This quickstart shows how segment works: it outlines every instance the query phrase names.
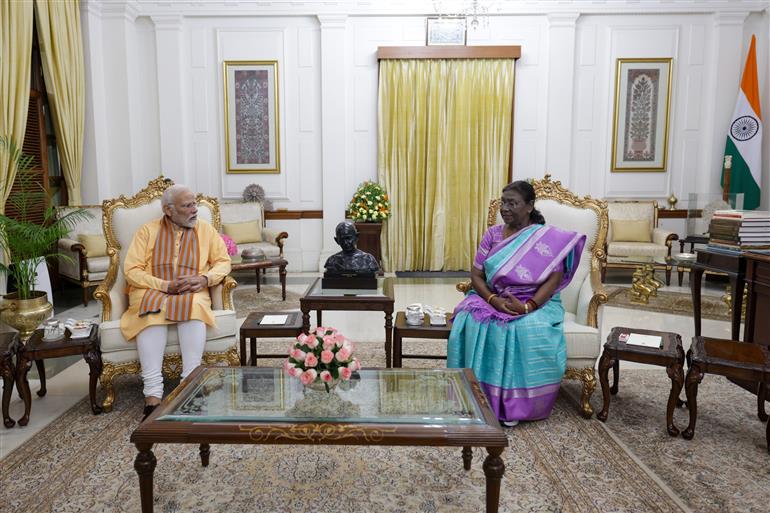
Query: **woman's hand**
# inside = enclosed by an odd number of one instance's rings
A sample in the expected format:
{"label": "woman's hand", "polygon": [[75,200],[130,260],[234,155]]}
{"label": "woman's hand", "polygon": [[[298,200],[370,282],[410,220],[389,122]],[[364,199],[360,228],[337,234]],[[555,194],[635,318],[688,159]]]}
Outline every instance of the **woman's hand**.
{"label": "woman's hand", "polygon": [[523,313],[523,305],[521,308],[521,312],[517,311],[516,307],[515,302],[520,304],[520,302],[514,298],[508,299],[502,298],[498,296],[494,296],[489,302],[489,304],[499,311],[511,315],[518,315],[519,313]]}

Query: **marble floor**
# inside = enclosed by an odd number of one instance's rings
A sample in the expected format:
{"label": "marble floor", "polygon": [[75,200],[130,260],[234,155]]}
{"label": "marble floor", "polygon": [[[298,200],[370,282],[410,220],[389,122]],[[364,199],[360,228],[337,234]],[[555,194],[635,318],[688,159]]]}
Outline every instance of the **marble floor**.
{"label": "marble floor", "polygon": [[[55,373],[47,380],[48,394],[43,398],[38,398],[35,393],[40,384],[31,378],[30,383],[33,398],[30,422],[26,427],[7,429],[0,427],[0,459],[30,438],[87,394],[88,386],[88,365],[81,359],[73,358],[56,364],[65,365],[64,369],[53,369]],[[602,339],[616,326],[627,326],[675,332],[681,334],[686,350],[694,333],[692,317],[637,310],[632,310],[604,306],[600,312]],[[458,278],[398,278],[395,287],[395,310],[404,310],[406,305],[417,302],[446,308],[449,312],[462,297],[455,289]],[[383,316],[381,312],[356,312],[355,316],[347,312],[325,312],[323,319],[325,325],[334,326],[353,341],[379,341],[384,339],[383,326]],[[66,295],[59,300],[55,295],[56,317],[81,319],[99,317],[99,304],[92,300],[86,308],[78,303],[79,294]],[[317,273],[289,273],[286,288],[301,295]],[[717,338],[730,338],[730,327],[728,322],[703,319],[703,332]],[[618,271],[607,276],[607,284],[629,285],[631,276]],[[10,407],[11,418],[20,418],[23,412],[23,404],[14,391]],[[724,285],[705,282],[703,293],[719,296],[723,293]],[[675,275],[671,285],[660,290],[689,292],[689,286],[686,278],[683,287],[677,287]],[[253,275],[249,274],[237,277],[244,285],[253,284]],[[632,362],[620,362],[623,368],[645,367]],[[268,275],[268,282],[277,283],[277,277]]]}

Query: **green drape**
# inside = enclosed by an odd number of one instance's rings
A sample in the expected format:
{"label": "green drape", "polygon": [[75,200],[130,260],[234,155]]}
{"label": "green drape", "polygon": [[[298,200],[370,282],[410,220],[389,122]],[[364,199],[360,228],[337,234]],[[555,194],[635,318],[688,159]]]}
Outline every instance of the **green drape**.
{"label": "green drape", "polygon": [[486,214],[489,198],[499,196],[508,176],[514,75],[514,59],[399,59],[381,61],[378,106],[378,177],[391,197],[392,214],[383,231],[383,257],[385,270],[469,270],[478,245],[486,227]]}

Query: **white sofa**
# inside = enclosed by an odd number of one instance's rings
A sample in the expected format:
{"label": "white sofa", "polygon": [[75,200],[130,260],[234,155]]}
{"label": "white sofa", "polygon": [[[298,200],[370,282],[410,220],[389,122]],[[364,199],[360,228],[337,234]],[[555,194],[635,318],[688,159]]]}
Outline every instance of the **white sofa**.
{"label": "white sofa", "polygon": [[[565,312],[564,329],[566,341],[567,361],[566,379],[576,379],[582,381],[581,412],[588,419],[593,414],[590,399],[596,387],[595,364],[601,352],[602,344],[599,321],[599,307],[608,300],[601,282],[601,270],[605,255],[604,250],[608,227],[607,203],[590,197],[579,197],[563,187],[559,181],[550,181],[550,175],[546,175],[543,180],[532,180],[536,193],[535,207],[542,212],[548,224],[585,234],[587,238],[578,268],[572,281],[560,294]],[[488,227],[502,223],[499,213],[499,198],[490,202],[487,221]],[[466,293],[471,283],[458,284],[458,290]]]}
{"label": "white sofa", "polygon": [[265,256],[269,258],[278,257],[284,258],[283,251],[284,239],[288,237],[288,233],[270,230],[265,227],[265,222],[264,209],[262,203],[258,202],[222,202],[220,206],[221,224],[240,223],[250,221],[257,221],[262,228],[261,233],[262,242],[237,244],[239,255],[244,249],[251,248],[258,249],[264,252]]}
{"label": "white sofa", "polygon": [[58,273],[59,277],[78,284],[83,288],[83,305],[87,305],[89,301],[91,288],[99,285],[106,276],[109,263],[109,259],[106,255],[100,256],[90,256],[86,253],[84,245],[78,240],[78,235],[103,235],[102,222],[102,207],[97,205],[86,205],[82,206],[62,206],[56,207],[56,217],[63,217],[74,210],[83,209],[92,214],[89,218],[80,220],[71,230],[68,238],[60,239],[57,244],[59,253],[69,258],[58,258]]}
{"label": "white sofa", "polygon": [[[113,380],[117,375],[141,373],[135,341],[127,341],[123,338],[119,325],[121,316],[128,306],[128,298],[125,292],[126,284],[122,264],[127,250],[137,229],[145,223],[162,216],[160,200],[163,191],[174,183],[170,180],[160,177],[149,182],[148,186],[129,199],[124,196],[103,202],[103,227],[107,242],[109,265],[106,277],[93,296],[102,303],[100,334],[103,366],[100,381],[106,395],[102,405],[105,411],[111,411],[115,395]],[[235,281],[228,276],[221,284],[210,288],[212,307],[216,320],[216,328],[207,327],[203,363],[208,364],[223,362],[233,366],[240,364],[236,345],[236,320],[232,302],[232,291],[236,286]],[[163,364],[163,374],[170,378],[181,376],[181,354],[176,329],[170,329]],[[198,217],[212,223],[215,228],[220,229],[218,200],[198,194]]]}
{"label": "white sofa", "polygon": [[[670,286],[671,270],[671,249],[673,241],[678,240],[678,234],[658,227],[658,205],[656,201],[648,200],[614,200],[608,202],[608,215],[610,220],[606,248],[607,257],[602,267],[602,281],[604,281],[607,268],[617,268],[634,269],[638,266],[638,262],[648,262],[652,264],[654,269],[665,271],[666,284]],[[648,228],[648,242],[638,241],[616,240],[612,227],[613,221],[646,221]]]}

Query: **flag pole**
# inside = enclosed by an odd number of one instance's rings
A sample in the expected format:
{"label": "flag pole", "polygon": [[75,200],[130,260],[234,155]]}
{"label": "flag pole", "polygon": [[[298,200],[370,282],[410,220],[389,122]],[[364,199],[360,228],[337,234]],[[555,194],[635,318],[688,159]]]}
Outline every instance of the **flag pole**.
{"label": "flag pole", "polygon": [[728,202],[729,200],[730,183],[730,179],[732,163],[732,155],[724,155],[723,188],[723,196],[722,194],[723,201]]}

